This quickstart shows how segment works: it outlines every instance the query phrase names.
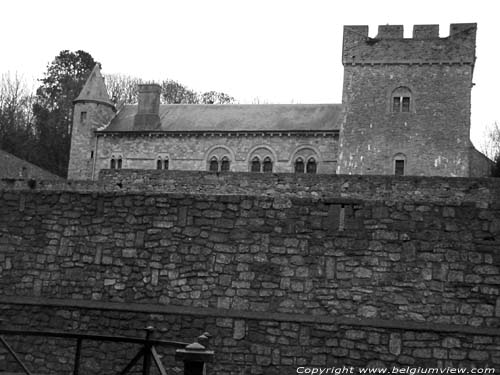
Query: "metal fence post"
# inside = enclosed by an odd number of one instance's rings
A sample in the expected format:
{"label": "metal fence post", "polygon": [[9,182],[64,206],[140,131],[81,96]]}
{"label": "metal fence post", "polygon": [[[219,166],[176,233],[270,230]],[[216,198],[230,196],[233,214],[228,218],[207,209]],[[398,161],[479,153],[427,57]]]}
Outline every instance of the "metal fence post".
{"label": "metal fence post", "polygon": [[151,361],[151,351],[152,345],[150,342],[151,337],[154,331],[154,327],[150,326],[149,326],[145,329],[146,331],[146,343],[144,344],[143,361],[143,375],[149,375],[150,373]]}

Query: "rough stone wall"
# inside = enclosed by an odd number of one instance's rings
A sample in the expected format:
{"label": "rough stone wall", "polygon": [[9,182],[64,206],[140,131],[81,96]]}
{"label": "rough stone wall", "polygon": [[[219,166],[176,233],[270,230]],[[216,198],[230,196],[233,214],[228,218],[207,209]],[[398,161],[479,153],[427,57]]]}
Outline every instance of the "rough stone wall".
{"label": "rough stone wall", "polygon": [[[346,109],[345,120],[340,134],[339,174],[394,174],[394,158],[398,153],[406,159],[405,174],[416,175],[469,176],[470,170],[469,138],[470,120],[470,100],[474,59],[475,24],[452,31],[463,30],[451,38],[404,39],[400,36],[390,34],[372,39],[367,37],[367,29],[346,26],[344,32],[344,47],[343,52],[344,74],[343,103]],[[392,112],[392,92],[399,87],[407,87],[411,92],[410,112]]]}
{"label": "rough stone wall", "polygon": [[459,204],[466,202],[472,202],[483,207],[488,207],[495,202],[500,194],[500,180],[491,178],[457,178],[435,177],[400,176],[324,175],[279,173],[218,173],[194,171],[136,170],[108,170],[100,170],[98,181],[82,181],[48,180],[32,181],[8,179],[0,181],[0,189],[12,191],[45,191],[88,192],[98,193],[107,192],[122,192],[177,193],[219,195],[276,196],[274,195],[319,198],[352,198],[364,200],[382,200],[424,202]]}
{"label": "rough stone wall", "polygon": [[98,156],[96,171],[109,168],[112,155],[122,155],[123,169],[154,169],[159,156],[169,158],[169,169],[178,170],[192,170],[207,171],[210,157],[216,156],[220,162],[222,156],[227,156],[231,163],[230,170],[235,171],[246,172],[250,170],[250,160],[256,154],[262,162],[267,155],[273,160],[273,172],[293,172],[295,160],[297,156],[307,157],[314,156],[318,164],[318,173],[335,173],[338,153],[338,135],[318,133],[317,135],[249,135],[238,134],[231,136],[215,134],[197,135],[171,135],[149,136],[127,135],[98,137]]}
{"label": "rough stone wall", "polygon": [[[105,125],[110,121],[114,113],[110,106],[105,104],[94,102],[78,102],[74,107],[73,123],[71,141],[70,158],[68,168],[68,179],[77,180],[91,180],[94,172],[93,170],[95,154],[96,139],[94,133],[96,129]],[[86,112],[86,119],[82,121],[81,116],[81,112]]]}
{"label": "rough stone wall", "polygon": [[[475,189],[486,195],[486,199],[462,200],[414,201],[410,199],[393,199],[387,194],[390,178],[380,176],[380,185],[385,185],[385,199],[319,198],[301,198],[290,196],[228,196],[126,192],[93,192],[3,189],[0,207],[0,290],[4,316],[19,315],[19,326],[27,322],[13,305],[27,311],[41,301],[64,301],[68,308],[53,307],[43,311],[45,315],[74,308],[81,313],[59,313],[76,329],[81,327],[82,302],[94,315],[92,329],[116,326],[98,322],[102,307],[95,304],[117,302],[121,307],[107,306],[106,311],[118,322],[124,309],[149,305],[141,314],[127,316],[138,321],[135,329],[152,320],[171,321],[177,339],[187,339],[191,318],[182,322],[182,315],[203,317],[194,326],[217,333],[216,346],[228,374],[284,371],[295,365],[325,363],[364,365],[377,358],[385,364],[489,366],[498,365],[498,325],[500,321],[499,265],[500,208],[488,180],[475,180]],[[126,331],[129,324],[125,322],[113,329]],[[456,179],[423,179],[431,183]],[[238,370],[224,361],[237,361]],[[443,191],[449,190],[451,185],[441,184]]]}
{"label": "rough stone wall", "polygon": [[[234,375],[247,374],[295,374],[298,366],[329,367],[364,367],[370,365],[378,367],[446,367],[474,368],[479,366],[498,369],[500,365],[499,345],[500,336],[489,333],[472,332],[466,333],[436,331],[431,329],[406,327],[381,327],[331,321],[306,321],[297,319],[279,320],[264,316],[250,318],[218,315],[207,313],[203,316],[192,314],[188,311],[176,314],[148,311],[147,307],[139,311],[114,310],[63,306],[34,306],[18,304],[0,304],[0,315],[14,327],[24,328],[29,324],[33,329],[81,331],[97,334],[115,334],[144,337],[144,327],[153,326],[157,329],[154,338],[185,341],[207,331],[212,334],[211,347],[215,352],[214,362],[208,366],[208,374]],[[71,373],[75,342],[58,340],[36,346],[28,340],[24,341],[12,336],[4,336],[7,340],[23,358],[31,358],[30,363],[37,363],[37,372],[44,374]],[[82,352],[81,373],[106,375],[117,374],[137,352],[138,346],[120,344],[84,342]],[[182,374],[182,364],[173,359],[173,349],[158,349],[169,374]],[[0,370],[16,370],[13,360],[0,347]]]}

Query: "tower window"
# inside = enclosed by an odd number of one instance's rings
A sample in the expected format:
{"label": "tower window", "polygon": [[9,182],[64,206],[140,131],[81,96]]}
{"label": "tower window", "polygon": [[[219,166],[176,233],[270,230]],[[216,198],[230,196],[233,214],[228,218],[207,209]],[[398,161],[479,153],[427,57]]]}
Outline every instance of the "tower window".
{"label": "tower window", "polygon": [[304,173],[304,162],[302,158],[298,158],[295,163],[295,173]]}
{"label": "tower window", "polygon": [[87,113],[86,111],[82,111],[81,113],[80,111],[80,122],[84,122],[85,121],[87,117]]}
{"label": "tower window", "polygon": [[260,161],[257,157],[256,158],[255,156],[252,160],[251,165],[251,172],[260,172],[260,166],[261,168]]}
{"label": "tower window", "polygon": [[395,160],[394,169],[394,171],[395,175],[399,176],[403,176],[405,173],[405,161],[403,160]]}
{"label": "tower window", "polygon": [[266,157],[264,160],[263,165],[263,172],[272,172],[273,164],[272,166],[272,161],[270,157]]}
{"label": "tower window", "polygon": [[307,163],[306,169],[307,173],[311,174],[315,174],[317,170],[317,164],[315,159],[314,158],[310,158]]}
{"label": "tower window", "polygon": [[392,106],[391,110],[396,113],[403,112],[411,112],[412,108],[411,97],[412,99],[412,94],[409,88],[405,87],[399,87],[394,90],[391,96],[392,100]]}
{"label": "tower window", "polygon": [[225,156],[222,158],[221,165],[221,171],[229,171],[230,169],[230,163],[229,159]]}
{"label": "tower window", "polygon": [[209,171],[214,172],[218,172],[219,165],[218,162],[217,158],[215,156],[211,158],[209,165]]}

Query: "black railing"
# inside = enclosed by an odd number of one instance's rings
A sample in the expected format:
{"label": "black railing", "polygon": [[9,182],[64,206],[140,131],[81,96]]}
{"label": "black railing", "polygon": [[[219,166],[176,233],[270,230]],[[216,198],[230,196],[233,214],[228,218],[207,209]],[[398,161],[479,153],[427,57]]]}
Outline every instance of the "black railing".
{"label": "black railing", "polygon": [[197,341],[193,343],[153,339],[154,327],[146,327],[144,338],[120,336],[100,335],[76,333],[59,331],[40,331],[9,329],[0,328],[0,342],[6,349],[22,369],[25,375],[32,375],[32,373],[2,335],[17,336],[30,336],[47,337],[76,340],[75,352],[73,368],[73,375],[79,375],[80,363],[83,341],[108,342],[135,344],[140,345],[140,349],[137,353],[123,369],[116,374],[123,375],[128,374],[139,362],[142,358],[142,375],[149,375],[151,370],[152,364],[156,366],[161,375],[167,374],[156,348],[159,347],[176,348],[176,359],[184,361],[184,375],[205,375],[205,364],[213,360],[214,352],[208,349],[209,334],[205,333],[198,337]]}

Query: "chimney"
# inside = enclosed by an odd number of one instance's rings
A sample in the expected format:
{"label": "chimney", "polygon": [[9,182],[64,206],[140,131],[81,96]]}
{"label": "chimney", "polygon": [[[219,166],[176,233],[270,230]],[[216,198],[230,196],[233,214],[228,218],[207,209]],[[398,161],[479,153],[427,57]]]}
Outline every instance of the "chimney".
{"label": "chimney", "polygon": [[147,84],[138,84],[138,108],[137,113],[134,118],[134,130],[152,130],[159,129],[161,124],[159,114],[160,96],[161,88],[158,84],[151,83]]}

